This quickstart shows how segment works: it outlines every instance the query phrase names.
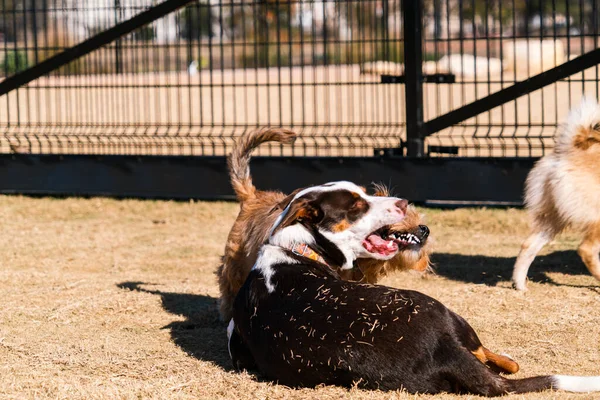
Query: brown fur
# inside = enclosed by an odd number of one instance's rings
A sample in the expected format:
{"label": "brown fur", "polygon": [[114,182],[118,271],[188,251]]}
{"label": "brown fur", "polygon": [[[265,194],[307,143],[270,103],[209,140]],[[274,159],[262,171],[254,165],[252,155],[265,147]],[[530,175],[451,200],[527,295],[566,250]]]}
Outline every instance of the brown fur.
{"label": "brown fur", "polygon": [[241,137],[232,152],[228,160],[228,164],[231,177],[231,182],[237,197],[241,203],[256,197],[256,189],[252,182],[249,169],[249,163],[251,155],[251,151],[256,147],[263,143],[273,141],[285,144],[290,144],[294,142],[296,138],[295,133],[291,131],[283,129],[277,129],[263,128]]}
{"label": "brown fur", "polygon": [[588,150],[592,145],[600,143],[600,136],[599,127],[597,123],[593,128],[580,127],[577,133],[573,139],[573,147],[582,150]]}
{"label": "brown fur", "polygon": [[503,373],[513,374],[519,371],[520,368],[518,364],[508,356],[496,354],[490,351],[486,348],[482,347],[486,360],[484,363],[493,368],[495,367],[499,369],[499,372],[505,372]]}
{"label": "brown fur", "polygon": [[504,355],[497,354],[490,351],[486,347],[481,346],[476,350],[471,352],[479,361],[487,365],[492,369],[499,373],[513,374],[519,371],[520,368],[518,364],[508,356]]}
{"label": "brown fur", "polygon": [[[285,205],[289,200],[286,195],[280,192],[260,191],[253,186],[249,171],[250,154],[253,148],[264,142],[271,141],[290,143],[295,139],[294,133],[288,130],[267,128],[253,132],[241,138],[235,147],[229,160],[232,185],[240,202],[240,212],[229,234],[222,260],[223,264],[218,268],[217,273],[220,289],[220,310],[222,318],[227,322],[231,317],[233,300],[246,279],[257,258],[259,248],[267,238],[270,229],[281,210],[276,207],[280,204]],[[359,280],[375,284],[382,276],[392,271],[412,269],[423,271],[429,266],[429,249],[427,244],[418,251],[410,250],[402,251],[395,257],[389,261],[358,260],[358,268],[343,272],[343,278],[349,280]],[[402,223],[393,228],[398,231],[404,232],[412,229],[416,230],[421,222],[421,217],[415,208],[410,206]],[[379,187],[380,194],[388,193],[386,188]]]}

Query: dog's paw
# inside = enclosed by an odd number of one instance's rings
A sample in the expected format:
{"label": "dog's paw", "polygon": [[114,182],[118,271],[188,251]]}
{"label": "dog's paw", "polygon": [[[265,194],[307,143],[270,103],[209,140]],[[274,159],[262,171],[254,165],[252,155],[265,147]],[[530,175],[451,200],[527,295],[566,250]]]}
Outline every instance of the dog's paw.
{"label": "dog's paw", "polygon": [[525,292],[528,290],[527,286],[525,282],[517,282],[513,281],[512,285],[513,289],[515,289],[519,291]]}

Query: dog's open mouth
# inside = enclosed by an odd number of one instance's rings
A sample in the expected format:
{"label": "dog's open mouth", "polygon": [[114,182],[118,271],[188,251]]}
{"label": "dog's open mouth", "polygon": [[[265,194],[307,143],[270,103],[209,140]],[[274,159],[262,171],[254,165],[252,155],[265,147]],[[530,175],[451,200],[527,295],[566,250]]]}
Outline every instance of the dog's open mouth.
{"label": "dog's open mouth", "polygon": [[368,252],[373,253],[379,254],[385,256],[396,253],[399,249],[397,241],[392,232],[391,234],[389,226],[380,229],[372,233],[364,239],[362,245]]}

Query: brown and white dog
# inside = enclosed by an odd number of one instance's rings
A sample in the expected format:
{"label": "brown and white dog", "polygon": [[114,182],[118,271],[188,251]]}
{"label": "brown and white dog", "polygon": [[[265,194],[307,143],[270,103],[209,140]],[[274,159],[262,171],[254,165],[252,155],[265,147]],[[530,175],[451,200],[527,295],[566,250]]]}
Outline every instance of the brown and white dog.
{"label": "brown and white dog", "polygon": [[[253,185],[249,168],[250,156],[253,149],[266,142],[292,143],[296,137],[295,133],[286,129],[268,128],[254,131],[240,138],[228,159],[231,178],[231,182],[241,206],[239,214],[228,236],[222,263],[217,272],[220,290],[220,312],[224,321],[230,321],[234,298],[247,277],[256,260],[259,248],[267,238],[270,228],[283,208],[300,189],[288,196],[280,192],[264,191],[259,190]],[[413,206],[408,206],[405,218],[392,226],[390,232],[400,249],[394,257],[388,260],[366,259],[359,259],[356,263],[357,268],[340,272],[343,279],[374,283],[391,271],[412,269],[424,272],[429,266],[428,227],[422,224],[421,216]],[[387,195],[386,189],[380,185],[377,189],[379,195]]]}
{"label": "brown and white dog", "polygon": [[[352,268],[354,258],[386,260],[395,256],[400,249],[394,240],[389,238],[389,229],[404,218],[407,202],[397,198],[368,196],[357,186],[349,182],[335,182],[302,190],[289,199],[277,217],[250,273],[234,302],[233,318],[228,327],[229,351],[235,367],[241,369],[256,369],[267,378],[292,387],[328,384],[386,390],[404,389],[412,393],[435,393],[444,392],[469,393],[490,396],[554,389],[583,392],[600,390],[600,377],[544,376],[513,380],[501,376],[496,369],[512,372],[519,368],[511,359],[493,354],[483,347],[476,334],[466,321],[432,298],[417,292],[342,280],[336,270]],[[318,255],[316,259],[299,254],[295,249],[299,243]],[[491,357],[495,358],[494,369],[484,365]]]}
{"label": "brown and white dog", "polygon": [[578,252],[589,271],[596,279],[600,280],[600,108],[596,100],[584,98],[580,106],[571,111],[566,122],[560,129],[554,151],[540,159],[528,175],[525,193],[525,204],[532,221],[532,231],[523,244],[515,264],[513,274],[513,284],[516,289],[526,290],[526,278],[528,270],[536,255],[541,248],[567,227],[571,227],[582,233],[583,239],[579,247]]}

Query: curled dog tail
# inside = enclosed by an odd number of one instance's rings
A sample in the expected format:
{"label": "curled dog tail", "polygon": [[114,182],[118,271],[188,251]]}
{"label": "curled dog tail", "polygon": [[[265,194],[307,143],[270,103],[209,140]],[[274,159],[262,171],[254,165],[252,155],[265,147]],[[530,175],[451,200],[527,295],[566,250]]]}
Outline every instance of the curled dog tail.
{"label": "curled dog tail", "polygon": [[600,376],[589,376],[585,377],[579,376],[552,375],[550,376],[541,376],[522,379],[512,380],[506,379],[509,393],[520,393],[535,392],[549,389],[562,390],[570,392],[578,392],[583,393],[600,391]]}
{"label": "curled dog tail", "polygon": [[296,138],[296,134],[292,131],[280,128],[262,128],[241,137],[234,146],[231,154],[228,159],[228,164],[231,182],[234,190],[239,201],[243,202],[255,196],[256,189],[253,184],[250,174],[249,164],[252,150],[261,144],[267,142],[278,142],[286,144],[290,144],[294,142]]}
{"label": "curled dog tail", "polygon": [[561,126],[556,139],[556,151],[560,153],[568,152],[573,149],[587,150],[592,145],[600,142],[600,106],[597,100],[593,98],[584,96],[580,104],[571,109],[565,123]]}

